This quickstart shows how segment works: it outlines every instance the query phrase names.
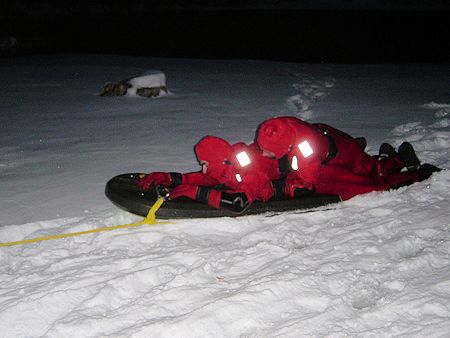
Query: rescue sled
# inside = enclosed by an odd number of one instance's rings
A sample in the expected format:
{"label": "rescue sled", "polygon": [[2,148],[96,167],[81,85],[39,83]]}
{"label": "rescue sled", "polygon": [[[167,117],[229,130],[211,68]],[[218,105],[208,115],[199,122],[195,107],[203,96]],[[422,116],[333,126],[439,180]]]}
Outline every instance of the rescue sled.
{"label": "rescue sled", "polygon": [[[157,213],[157,218],[168,219],[195,218],[230,217],[259,214],[271,212],[277,212],[312,209],[326,205],[336,203],[341,201],[340,197],[335,195],[314,194],[308,197],[304,197],[297,199],[285,199],[271,200],[267,202],[255,202],[241,213],[237,213],[223,208],[217,209],[185,197],[181,197],[174,200],[168,200],[161,206]],[[145,217],[152,206],[161,195],[157,187],[151,187],[148,191],[143,191],[138,184],[140,177],[146,174],[136,173],[128,173],[116,176],[108,181],[105,188],[105,193],[112,203],[122,209],[131,213]]]}

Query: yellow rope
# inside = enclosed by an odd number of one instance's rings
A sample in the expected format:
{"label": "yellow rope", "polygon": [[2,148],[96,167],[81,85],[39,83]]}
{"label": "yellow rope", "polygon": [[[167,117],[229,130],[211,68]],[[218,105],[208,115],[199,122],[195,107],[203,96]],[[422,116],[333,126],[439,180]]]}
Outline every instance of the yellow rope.
{"label": "yellow rope", "polygon": [[147,215],[144,220],[139,222],[122,225],[113,226],[100,228],[84,231],[55,235],[48,236],[35,238],[12,242],[0,243],[0,247],[12,246],[43,241],[47,240],[63,238],[77,236],[85,234],[107,231],[126,228],[135,227],[141,226],[147,224],[169,224],[172,222],[156,222],[155,212],[156,212],[164,202],[164,198],[160,197],[155,203],[149,211]]}

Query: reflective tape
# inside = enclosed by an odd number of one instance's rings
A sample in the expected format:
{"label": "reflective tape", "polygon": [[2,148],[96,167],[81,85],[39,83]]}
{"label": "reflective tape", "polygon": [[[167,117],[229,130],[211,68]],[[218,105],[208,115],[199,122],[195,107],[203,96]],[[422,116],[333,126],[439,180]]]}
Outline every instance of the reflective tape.
{"label": "reflective tape", "polygon": [[291,163],[291,166],[293,170],[298,170],[298,161],[297,156],[293,156]]}
{"label": "reflective tape", "polygon": [[308,142],[306,140],[297,145],[299,146],[298,147],[304,157],[306,158],[313,154],[314,152],[312,148]]}
{"label": "reflective tape", "polygon": [[242,167],[244,167],[250,164],[251,162],[251,161],[248,155],[244,150],[236,155],[236,158],[241,166]]}

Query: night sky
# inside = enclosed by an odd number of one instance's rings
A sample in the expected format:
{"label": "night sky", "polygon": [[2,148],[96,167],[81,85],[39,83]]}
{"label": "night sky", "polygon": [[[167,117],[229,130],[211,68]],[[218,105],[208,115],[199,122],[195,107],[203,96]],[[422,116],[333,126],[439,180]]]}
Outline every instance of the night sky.
{"label": "night sky", "polygon": [[11,56],[41,53],[108,53],[156,57],[240,59],[260,59],[282,61],[326,63],[416,63],[427,62],[437,63],[450,62],[449,54],[446,50],[449,44],[449,24],[450,4],[446,1],[282,1],[163,1],[128,0],[121,3],[102,0],[69,2],[48,0],[38,1],[11,0],[0,4],[0,44],[6,38],[12,36],[17,39],[17,45],[13,48],[0,47],[0,56]]}

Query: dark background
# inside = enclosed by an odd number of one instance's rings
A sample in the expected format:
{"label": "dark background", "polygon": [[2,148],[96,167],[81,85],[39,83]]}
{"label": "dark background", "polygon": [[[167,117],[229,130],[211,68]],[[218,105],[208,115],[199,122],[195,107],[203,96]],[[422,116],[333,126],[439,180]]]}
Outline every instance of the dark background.
{"label": "dark background", "polygon": [[[224,1],[215,3],[210,1],[150,1],[128,0],[121,4],[109,1],[91,1],[81,0],[73,2],[46,0],[41,1],[9,0],[0,3],[0,53],[3,58],[40,53],[102,53],[162,57],[256,59],[299,62],[348,63],[450,63],[448,48],[449,44],[450,1],[320,1],[321,5],[314,5],[315,1]],[[12,46],[6,40],[13,36],[17,42]]]}

